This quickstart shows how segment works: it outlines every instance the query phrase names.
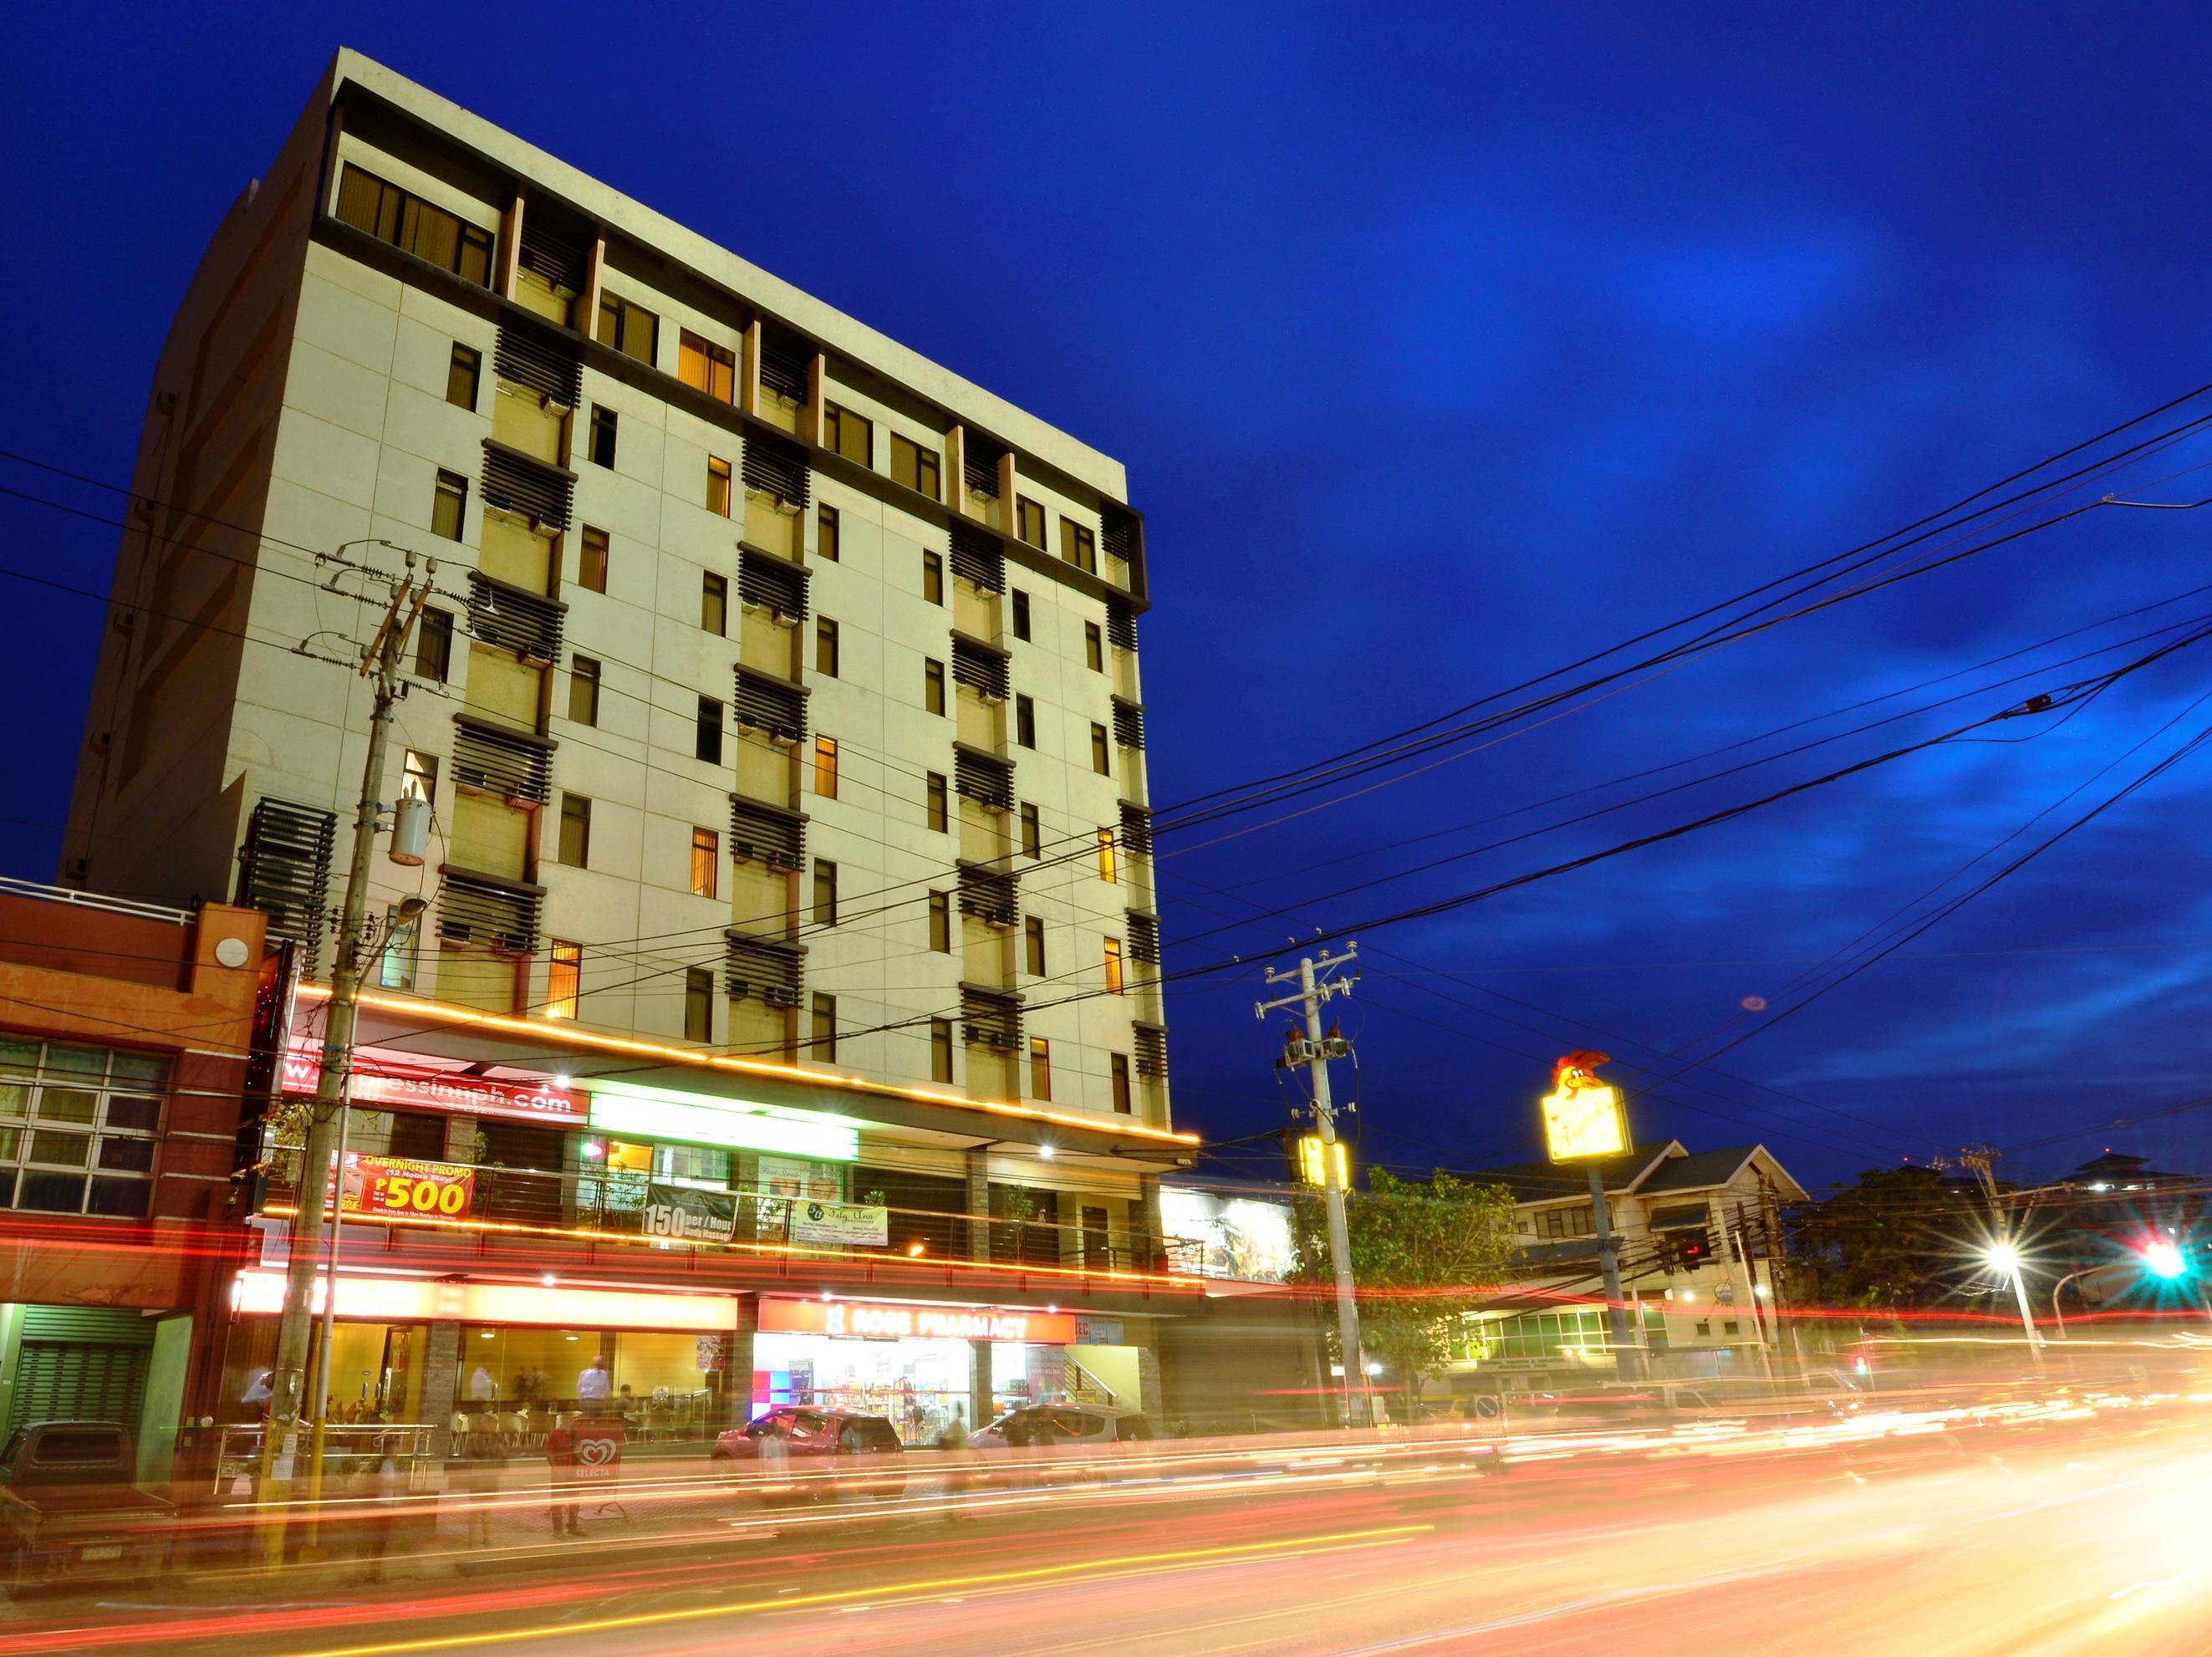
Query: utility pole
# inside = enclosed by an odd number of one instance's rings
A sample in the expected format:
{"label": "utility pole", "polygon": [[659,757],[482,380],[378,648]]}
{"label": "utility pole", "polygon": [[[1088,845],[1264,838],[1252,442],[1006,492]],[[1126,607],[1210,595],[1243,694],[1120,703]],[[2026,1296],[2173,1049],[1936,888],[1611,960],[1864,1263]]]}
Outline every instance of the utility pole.
{"label": "utility pole", "polygon": [[1346,1209],[1346,1193],[1336,1177],[1336,1126],[1327,1060],[1349,1053],[1349,1044],[1340,1036],[1324,1035],[1320,1016],[1322,1005],[1334,995],[1349,995],[1353,979],[1317,977],[1355,962],[1357,944],[1352,942],[1341,955],[1303,958],[1296,973],[1268,969],[1265,981],[1271,986],[1297,981],[1298,992],[1255,1005],[1255,1016],[1263,1022],[1270,1012],[1286,1006],[1302,1007],[1305,1034],[1287,1042],[1284,1064],[1306,1064],[1311,1079],[1313,1110],[1322,1144],[1322,1181],[1326,1223],[1334,1282],[1344,1385],[1343,1398],[1346,1423],[1355,1428],[1372,1424],[1364,1357],[1360,1344]]}
{"label": "utility pole", "polygon": [[1988,1259],[1992,1268],[2008,1278],[2014,1295],[2032,1362],[2039,1371],[2045,1364],[2042,1337],[2034,1321],[2022,1271],[2022,1261],[2010,1217],[2002,1209],[1992,1165],[1999,1152],[1989,1145],[1962,1148],[1958,1156],[1959,1163],[1974,1174],[1998,1222],[2002,1241],[1989,1251]]}
{"label": "utility pole", "polygon": [[1628,1323],[1628,1314],[1619,1266],[1619,1237],[1611,1228],[1601,1163],[1595,1160],[1586,1164],[1593,1221],[1607,1311],[1608,1338],[1614,1353],[1617,1379],[1626,1382],[1641,1379],[1641,1362],[1636,1338],[1641,1335],[1640,1326],[1632,1338]]}
{"label": "utility pole", "polygon": [[[307,1126],[274,1369],[260,1490],[264,1563],[280,1566],[285,1547],[284,1505],[289,1498],[299,1453],[307,1363],[313,1325],[312,1293],[329,1211],[337,1200],[335,1156],[350,1083],[371,865],[385,809],[380,797],[393,707],[407,689],[400,668],[405,645],[431,592],[434,560],[417,580],[413,553],[406,554],[404,574],[397,578],[365,569],[369,579],[386,585],[390,596],[377,631],[353,665],[374,687],[369,738],[335,955],[318,1086]],[[337,1287],[334,1264],[328,1291],[334,1301]],[[349,563],[335,555],[328,561]]]}

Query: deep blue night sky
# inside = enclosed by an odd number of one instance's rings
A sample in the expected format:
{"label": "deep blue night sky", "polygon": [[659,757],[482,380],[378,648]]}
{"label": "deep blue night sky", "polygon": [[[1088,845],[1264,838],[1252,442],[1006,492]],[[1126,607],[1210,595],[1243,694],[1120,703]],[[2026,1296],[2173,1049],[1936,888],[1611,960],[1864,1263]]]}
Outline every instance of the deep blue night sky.
{"label": "deep blue night sky", "polygon": [[[2201,9],[1859,8],[1829,25],[1755,7],[1672,19],[1547,8],[1115,8],[1085,22],[1069,8],[532,8],[526,24],[452,6],[36,9],[10,27],[0,139],[13,165],[3,267],[18,319],[0,446],[121,482],[165,325],[210,229],[270,155],[337,43],[352,44],[1124,459],[1148,523],[1157,610],[1142,625],[1155,803],[1279,770],[1428,717],[1890,530],[2212,379]],[[1382,933],[1344,1019],[1358,1042],[1367,1157],[1460,1168],[1534,1154],[1534,1104],[1554,1053],[1589,1044],[1661,1077],[1790,1004],[1789,981],[1983,854],[1953,895],[2112,792],[2212,720],[2212,641],[2140,672],[2078,713],[1921,755],[1690,838]],[[1171,968],[1368,917],[1594,850],[1929,734],[2144,652],[2121,640],[2212,611],[2204,514],[2106,511],[1744,643],[1358,798],[1264,828],[1271,810],[1161,842]],[[2048,1175],[2110,1144],[2183,1169],[2212,1166],[2207,1081],[2210,751],[2183,762],[1892,958],[1637,1106],[1644,1137],[1765,1141],[1808,1185],[1973,1140],[2013,1148],[2002,1173]],[[96,604],[0,578],[16,628],[0,677],[17,737],[0,871],[50,879],[100,616]],[[1437,835],[1969,668],[1946,685],[1793,732],[1796,743],[2023,671],[2022,681],[1702,789],[1349,896],[1316,895],[1623,797],[1623,789]],[[1170,998],[1177,1118],[1212,1138],[1272,1130],[1282,1112],[1253,970],[1185,980]],[[104,591],[114,533],[6,500],[4,564]],[[2166,501],[2212,495],[2212,438],[2197,437],[2095,486]],[[1228,918],[1288,906],[1282,918],[1191,940]]]}

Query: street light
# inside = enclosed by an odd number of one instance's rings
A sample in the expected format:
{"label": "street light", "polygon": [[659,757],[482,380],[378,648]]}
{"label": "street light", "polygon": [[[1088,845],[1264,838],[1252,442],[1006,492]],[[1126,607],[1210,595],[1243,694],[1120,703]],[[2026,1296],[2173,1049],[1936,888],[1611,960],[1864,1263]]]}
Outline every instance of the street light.
{"label": "street light", "polygon": [[2023,1259],[2016,1247],[2008,1241],[1990,1245],[1984,1252],[1984,1259],[1990,1268],[2008,1278],[2015,1296],[2026,1338],[2033,1361],[2039,1369],[2043,1363],[2042,1341],[2033,1319],[2021,1269]]}

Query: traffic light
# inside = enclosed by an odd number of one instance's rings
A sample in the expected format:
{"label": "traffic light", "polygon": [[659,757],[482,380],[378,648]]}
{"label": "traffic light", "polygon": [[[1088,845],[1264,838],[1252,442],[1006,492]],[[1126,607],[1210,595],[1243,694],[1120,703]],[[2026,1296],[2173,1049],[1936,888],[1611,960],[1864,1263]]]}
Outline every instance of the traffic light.
{"label": "traffic light", "polygon": [[1660,1252],[1663,1269],[1670,1272],[1676,1271],[1692,1271],[1710,1263],[1713,1257],[1712,1238],[1705,1229],[1673,1230],[1663,1235]]}
{"label": "traffic light", "polygon": [[1349,1147],[1341,1140],[1326,1146],[1318,1134],[1286,1135],[1286,1149],[1290,1154],[1293,1178],[1299,1183],[1321,1188],[1333,1183],[1339,1191],[1349,1191]]}
{"label": "traffic light", "polygon": [[2148,1242],[2140,1251],[2144,1266],[2154,1277],[2164,1281],[2172,1281],[2186,1274],[2189,1269],[2185,1256],[2175,1243],[2162,1239]]}

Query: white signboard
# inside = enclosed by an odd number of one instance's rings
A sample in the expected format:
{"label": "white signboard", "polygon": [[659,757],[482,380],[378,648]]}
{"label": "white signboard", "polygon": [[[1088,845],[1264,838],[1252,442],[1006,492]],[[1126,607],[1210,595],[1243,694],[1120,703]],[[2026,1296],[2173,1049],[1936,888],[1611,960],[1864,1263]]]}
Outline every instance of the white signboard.
{"label": "white signboard", "polygon": [[812,1200],[796,1200],[790,1205],[790,1241],[798,1241],[879,1247],[888,1244],[888,1211],[886,1208]]}
{"label": "white signboard", "polygon": [[1205,1275],[1253,1282],[1281,1283],[1287,1279],[1293,1259],[1289,1208],[1285,1205],[1175,1187],[1163,1187],[1160,1193],[1162,1224],[1168,1237],[1197,1245],[1201,1252]]}

